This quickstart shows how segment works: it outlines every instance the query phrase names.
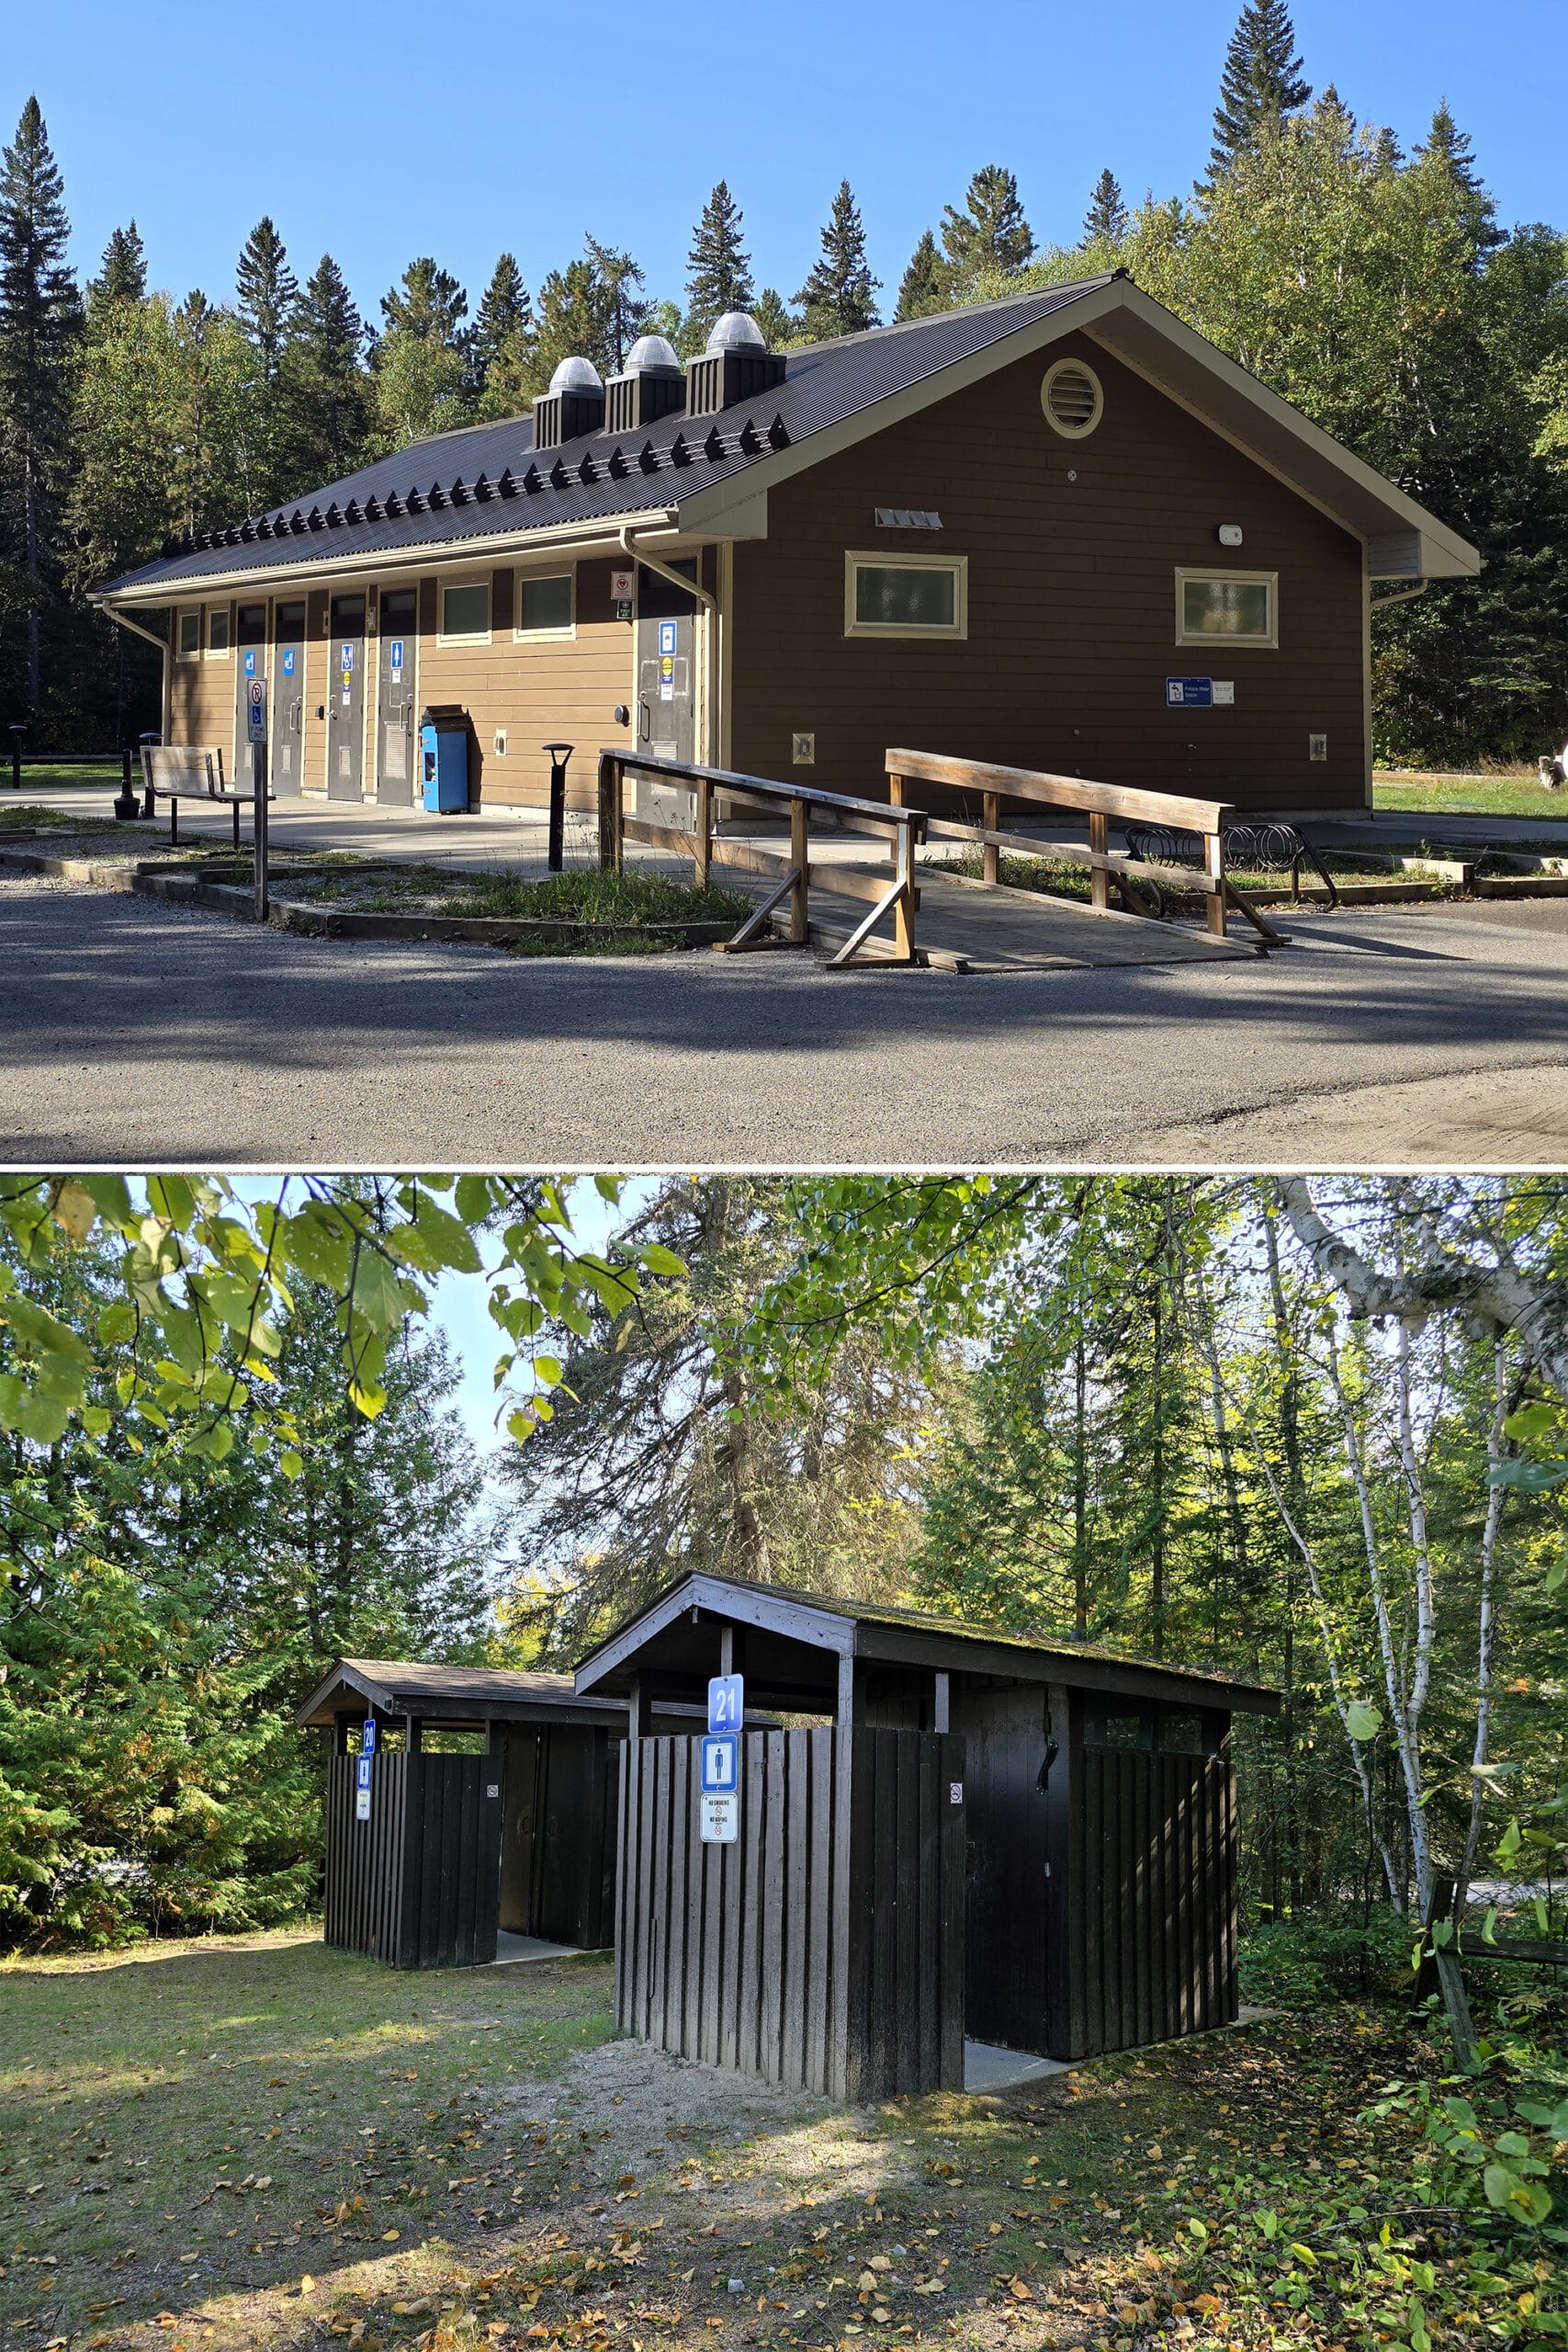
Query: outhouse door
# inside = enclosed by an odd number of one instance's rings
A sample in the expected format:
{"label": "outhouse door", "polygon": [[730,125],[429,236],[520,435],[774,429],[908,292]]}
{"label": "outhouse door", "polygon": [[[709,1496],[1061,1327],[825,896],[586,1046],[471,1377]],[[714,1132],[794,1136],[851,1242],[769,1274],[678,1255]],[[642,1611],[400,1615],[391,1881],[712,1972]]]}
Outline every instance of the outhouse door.
{"label": "outhouse door", "polygon": [[1046,1692],[1041,1687],[1021,1685],[998,1690],[967,1690],[953,1716],[966,1741],[966,1905],[965,2031],[974,2040],[1047,2054],[1048,1886],[1045,1796],[1040,1783],[1047,1750]]}
{"label": "outhouse door", "polygon": [[384,592],[380,601],[378,650],[377,797],[382,804],[410,805],[412,799],[415,765],[414,725],[415,686],[414,662],[417,641],[417,591],[401,589]]}
{"label": "outhouse door", "polygon": [[364,676],[366,598],[362,594],[334,597],[332,602],[327,687],[328,798],[358,801],[362,796],[362,763],[365,701]]}
{"label": "outhouse door", "polygon": [[[690,763],[695,758],[696,724],[695,597],[682,594],[673,584],[639,567],[637,581],[637,691],[636,715],[637,752],[656,759]],[[664,787],[639,781],[637,793],[637,812],[654,821],[668,821],[683,810],[687,803]],[[694,558],[672,567],[696,577]]]}
{"label": "outhouse door", "polygon": [[272,654],[272,714],[270,734],[271,786],[275,794],[297,797],[301,789],[304,703],[304,662],[306,606],[303,600],[281,601],[276,607]]}

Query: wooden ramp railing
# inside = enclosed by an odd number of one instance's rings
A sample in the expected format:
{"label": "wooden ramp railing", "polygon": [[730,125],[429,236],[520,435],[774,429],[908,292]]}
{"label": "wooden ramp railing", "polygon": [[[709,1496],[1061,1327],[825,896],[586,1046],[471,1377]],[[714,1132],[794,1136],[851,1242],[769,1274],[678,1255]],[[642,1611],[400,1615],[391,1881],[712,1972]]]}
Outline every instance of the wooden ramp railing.
{"label": "wooden ramp railing", "polygon": [[[913,849],[928,829],[925,812],[827,791],[691,763],[643,757],[608,747],[600,753],[598,786],[600,865],[619,871],[626,839],[692,857],[697,887],[706,887],[715,864],[776,879],[775,886],[723,946],[726,952],[807,944],[812,933],[809,894],[813,885],[834,895],[869,901],[869,910],[828,960],[840,968],[854,961],[885,918],[893,918],[893,953],[876,959],[908,965],[922,961],[913,941],[919,893],[913,879]],[[812,816],[834,829],[879,831],[890,836],[891,881],[852,866],[813,865],[809,851]],[[714,834],[714,795],[788,819],[791,843],[786,856]],[[692,793],[694,805],[692,830],[631,816],[625,809],[625,781],[637,775]],[[788,932],[782,939],[770,931],[772,917],[788,901]]]}
{"label": "wooden ramp railing", "polygon": [[[1179,797],[1167,793],[1119,786],[1052,773],[1023,770],[895,747],[886,753],[890,801],[894,807],[910,807],[909,787],[924,786],[980,795],[984,822],[978,826],[925,812],[927,838],[964,841],[982,847],[984,882],[997,886],[1002,852],[1060,861],[1089,868],[1091,910],[1109,914],[1111,886],[1114,883],[1127,912],[1152,918],[1153,911],[1135,888],[1139,878],[1172,886],[1171,869],[1108,849],[1109,823],[1112,819],[1179,829],[1201,836],[1204,869],[1194,880],[1206,895],[1206,928],[1213,937],[1225,938],[1227,909],[1242,913],[1268,944],[1282,944],[1280,938],[1229,881],[1225,872],[1224,829],[1235,813],[1231,804]],[[1089,843],[1042,840],[1004,830],[999,823],[1003,800],[1075,810],[1087,816]]]}

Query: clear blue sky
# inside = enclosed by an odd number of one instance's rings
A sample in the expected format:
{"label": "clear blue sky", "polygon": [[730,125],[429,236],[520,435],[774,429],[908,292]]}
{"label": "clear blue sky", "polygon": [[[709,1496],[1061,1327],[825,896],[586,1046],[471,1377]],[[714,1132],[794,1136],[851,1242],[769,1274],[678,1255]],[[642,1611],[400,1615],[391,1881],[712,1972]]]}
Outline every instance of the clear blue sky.
{"label": "clear blue sky", "polygon": [[[1241,0],[999,1],[956,10],[943,0],[795,0],[792,6],[526,8],[495,0],[336,0],[325,6],[282,0],[256,14],[168,0],[130,14],[106,0],[11,0],[0,62],[0,112],[6,135],[36,89],[64,174],[79,264],[92,267],[111,228],[134,214],[146,239],[154,284],[227,299],[238,248],[260,214],[271,212],[302,276],[330,248],[367,313],[412,255],[431,251],[478,296],[501,248],[515,252],[528,287],[580,250],[584,231],[635,252],[654,296],[679,295],[691,226],[714,181],[728,178],[760,278],[792,296],[806,276],[834,188],[847,174],[866,218],[873,266],[891,295],[919,234],[988,160],[1012,167],[1038,237],[1071,240],[1100,168],[1109,163],[1130,197],[1184,190],[1204,165],[1221,62]],[[1309,79],[1414,144],[1446,94],[1497,195],[1504,220],[1568,219],[1562,173],[1567,0],[1296,0],[1294,21]]]}

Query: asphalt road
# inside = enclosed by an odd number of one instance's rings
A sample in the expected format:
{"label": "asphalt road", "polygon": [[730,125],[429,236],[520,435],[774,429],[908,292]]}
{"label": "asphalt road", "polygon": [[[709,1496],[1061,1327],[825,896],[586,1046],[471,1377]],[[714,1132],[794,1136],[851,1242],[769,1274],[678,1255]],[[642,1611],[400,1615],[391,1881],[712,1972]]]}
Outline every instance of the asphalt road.
{"label": "asphalt road", "polygon": [[1380,1159],[1568,1165],[1568,901],[1559,899],[1292,917],[1296,944],[1265,961],[984,976],[823,971],[788,953],[552,962],[446,946],[314,942],[132,898],[28,879],[0,881],[0,948],[8,978],[0,1080],[4,1158],[13,1162],[564,1165],[1222,1161],[1365,1165]]}

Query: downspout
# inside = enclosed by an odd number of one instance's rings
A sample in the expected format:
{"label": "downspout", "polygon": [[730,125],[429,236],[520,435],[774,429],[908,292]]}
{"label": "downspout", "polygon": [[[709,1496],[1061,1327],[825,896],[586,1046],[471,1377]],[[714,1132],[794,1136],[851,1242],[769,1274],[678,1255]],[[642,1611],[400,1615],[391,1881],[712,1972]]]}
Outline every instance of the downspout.
{"label": "downspout", "polygon": [[705,608],[717,615],[717,599],[696,581],[689,579],[659,560],[636,542],[630,526],[622,526],[617,536],[617,543],[622,552],[635,564],[641,564],[668,583],[694,597]]}
{"label": "downspout", "polygon": [[160,704],[160,733],[166,741],[169,726],[172,644],[168,641],[153,634],[113,605],[106,601],[100,606],[117,625],[138,636],[159,650],[162,657],[162,680]]}
{"label": "downspout", "polygon": [[1405,603],[1422,595],[1430,582],[1423,579],[1411,587],[1376,599],[1369,599],[1369,611],[1373,614]]}

